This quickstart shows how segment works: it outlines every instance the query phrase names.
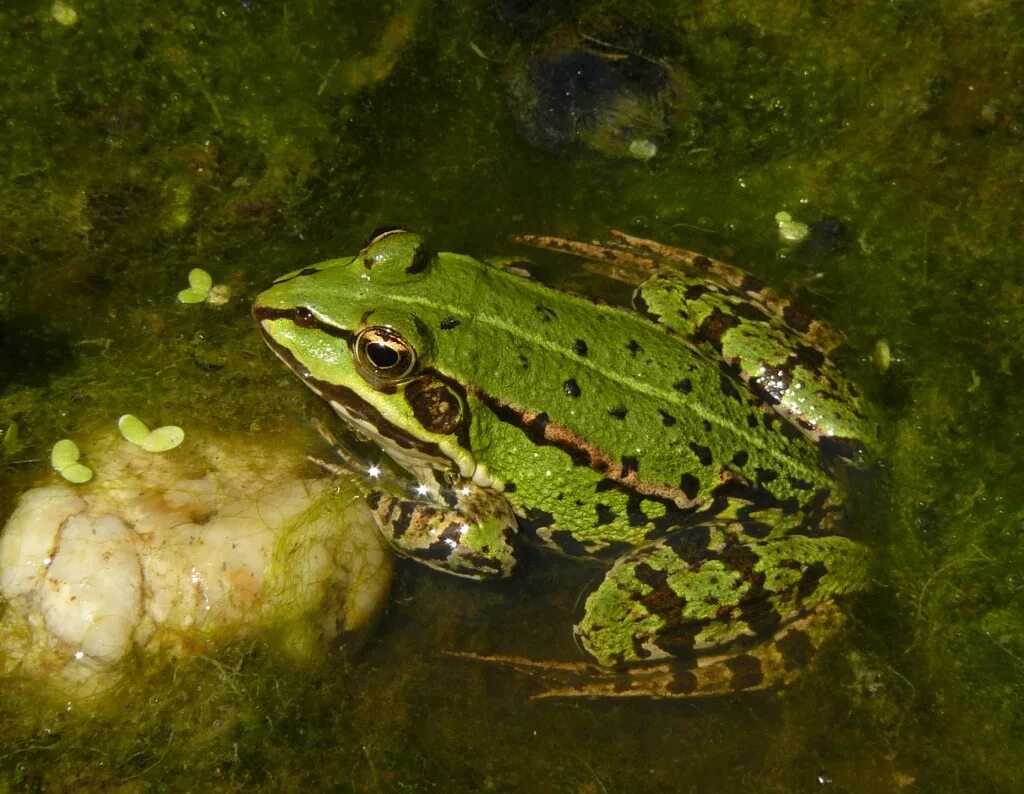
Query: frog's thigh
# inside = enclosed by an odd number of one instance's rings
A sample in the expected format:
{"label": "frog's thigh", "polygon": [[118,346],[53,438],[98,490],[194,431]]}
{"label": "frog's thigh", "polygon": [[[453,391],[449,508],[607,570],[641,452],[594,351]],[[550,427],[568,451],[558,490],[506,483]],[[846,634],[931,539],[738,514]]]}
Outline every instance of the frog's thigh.
{"label": "frog's thigh", "polygon": [[874,427],[867,417],[860,392],[827,357],[827,349],[806,334],[796,330],[754,303],[734,294],[726,294],[691,277],[659,272],[642,284],[633,297],[636,308],[666,327],[709,349],[733,366],[751,391],[771,405],[785,419],[813,439],[822,441],[830,453],[843,458],[859,460],[863,448],[874,445]]}
{"label": "frog's thigh", "polygon": [[620,558],[587,600],[584,615],[575,629],[584,646],[602,665],[623,667],[673,658],[679,660],[672,670],[686,669],[683,680],[692,685],[686,695],[782,684],[809,660],[820,641],[834,630],[840,614],[832,605],[833,597],[865,586],[868,560],[864,548],[846,538],[789,536],[765,542],[749,541],[731,527],[694,527]]}

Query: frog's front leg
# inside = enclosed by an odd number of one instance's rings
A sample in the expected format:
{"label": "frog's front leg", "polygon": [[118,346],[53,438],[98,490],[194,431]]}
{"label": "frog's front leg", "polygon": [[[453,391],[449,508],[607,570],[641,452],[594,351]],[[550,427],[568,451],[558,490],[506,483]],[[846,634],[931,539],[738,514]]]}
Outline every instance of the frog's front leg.
{"label": "frog's front leg", "polygon": [[416,501],[381,492],[371,493],[368,499],[381,532],[396,551],[440,571],[472,579],[506,577],[512,573],[516,559],[515,541],[517,528],[516,518],[507,501],[500,494],[485,490],[469,482],[458,482],[451,488],[445,488],[438,496],[439,502]]}
{"label": "frog's front leg", "polygon": [[622,557],[607,573],[602,583],[587,599],[584,616],[575,629],[582,644],[604,667],[626,671],[622,694],[703,695],[784,684],[810,660],[821,640],[834,632],[840,618],[833,599],[866,586],[868,556],[865,548],[845,537],[791,535],[759,541],[745,535],[741,524],[692,527]]}

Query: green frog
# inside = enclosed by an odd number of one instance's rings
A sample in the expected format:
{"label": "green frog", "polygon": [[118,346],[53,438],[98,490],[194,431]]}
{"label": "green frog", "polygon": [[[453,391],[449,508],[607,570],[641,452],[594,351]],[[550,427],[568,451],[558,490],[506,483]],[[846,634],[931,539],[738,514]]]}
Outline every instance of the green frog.
{"label": "green frog", "polygon": [[844,464],[864,461],[874,439],[862,396],[827,357],[840,337],[745,272],[698,254],[618,232],[606,243],[586,243],[552,237],[522,236],[520,242],[583,257],[599,272],[635,286],[630,308],[544,285],[516,262],[500,264],[433,249],[416,233],[388,227],[373,234],[359,254],[302,268],[280,278],[254,302],[253,315],[270,348],[355,431],[369,439],[398,466],[403,477],[387,479],[378,464],[366,466],[361,477],[378,526],[397,552],[451,574],[478,579],[511,575],[523,542],[605,565],[604,578],[588,596],[575,633],[595,662],[561,663],[506,656],[483,657],[549,677],[548,695],[689,697],[777,686],[790,682],[843,620],[836,599],[866,587],[869,561],[866,548],[841,534]]}

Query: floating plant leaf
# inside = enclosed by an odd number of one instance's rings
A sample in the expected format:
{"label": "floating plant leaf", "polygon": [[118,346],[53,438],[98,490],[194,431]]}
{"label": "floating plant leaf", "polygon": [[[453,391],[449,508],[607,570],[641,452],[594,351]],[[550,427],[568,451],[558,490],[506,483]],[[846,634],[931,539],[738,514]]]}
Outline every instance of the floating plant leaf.
{"label": "floating plant leaf", "polygon": [[212,278],[208,272],[200,268],[194,268],[189,273],[188,278],[190,287],[179,291],[177,298],[180,302],[187,304],[200,303],[206,300],[212,286],[213,282]]}
{"label": "floating plant leaf", "polygon": [[182,428],[174,425],[163,426],[152,431],[139,419],[133,415],[127,414],[120,417],[118,421],[118,427],[123,437],[130,442],[149,452],[164,452],[173,449],[181,444],[184,438],[184,432]]}
{"label": "floating plant leaf", "polygon": [[62,439],[55,443],[51,451],[51,465],[62,477],[70,482],[79,484],[89,481],[93,475],[92,469],[78,462],[80,451],[76,443],[69,439]]}

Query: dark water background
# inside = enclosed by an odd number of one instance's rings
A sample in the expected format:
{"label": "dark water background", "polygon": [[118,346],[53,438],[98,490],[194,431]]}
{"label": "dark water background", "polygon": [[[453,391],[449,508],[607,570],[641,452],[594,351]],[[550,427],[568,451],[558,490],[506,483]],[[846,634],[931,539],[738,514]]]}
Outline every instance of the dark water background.
{"label": "dark water background", "polygon": [[[842,360],[882,409],[879,468],[859,487],[854,512],[879,558],[874,590],[852,606],[852,627],[813,670],[786,691],[692,702],[527,702],[536,686],[502,670],[454,662],[439,651],[458,648],[576,659],[568,626],[592,573],[547,558],[508,586],[477,586],[401,565],[389,610],[361,653],[300,676],[251,645],[226,649],[216,663],[188,661],[124,686],[119,710],[83,717],[39,705],[23,686],[0,691],[0,787],[21,790],[333,789],[367,791],[1015,791],[1024,775],[1024,561],[1022,185],[1024,178],[1024,16],[1016,2],[742,2],[612,3],[440,2],[81,2],[6,2],[0,12],[0,430],[19,429],[0,457],[0,517],[6,518],[20,489],[49,477],[44,463],[53,442],[145,400],[153,415],[195,416],[242,435],[294,415],[296,432],[305,432],[314,399],[263,350],[247,316],[250,299],[277,274],[356,249],[370,229],[386,223],[417,229],[439,248],[483,255],[516,253],[506,237],[522,230],[591,238],[613,227],[700,251],[748,268],[845,332],[850,342]],[[655,158],[644,162],[567,141],[542,149],[520,112],[522,62],[549,31],[616,11],[653,35],[686,83]],[[236,299],[221,311],[188,311],[167,303],[196,265],[233,287]],[[807,223],[836,219],[817,247],[785,247],[773,222],[780,209]],[[888,341],[893,363],[882,373],[871,358],[880,339]]]}

